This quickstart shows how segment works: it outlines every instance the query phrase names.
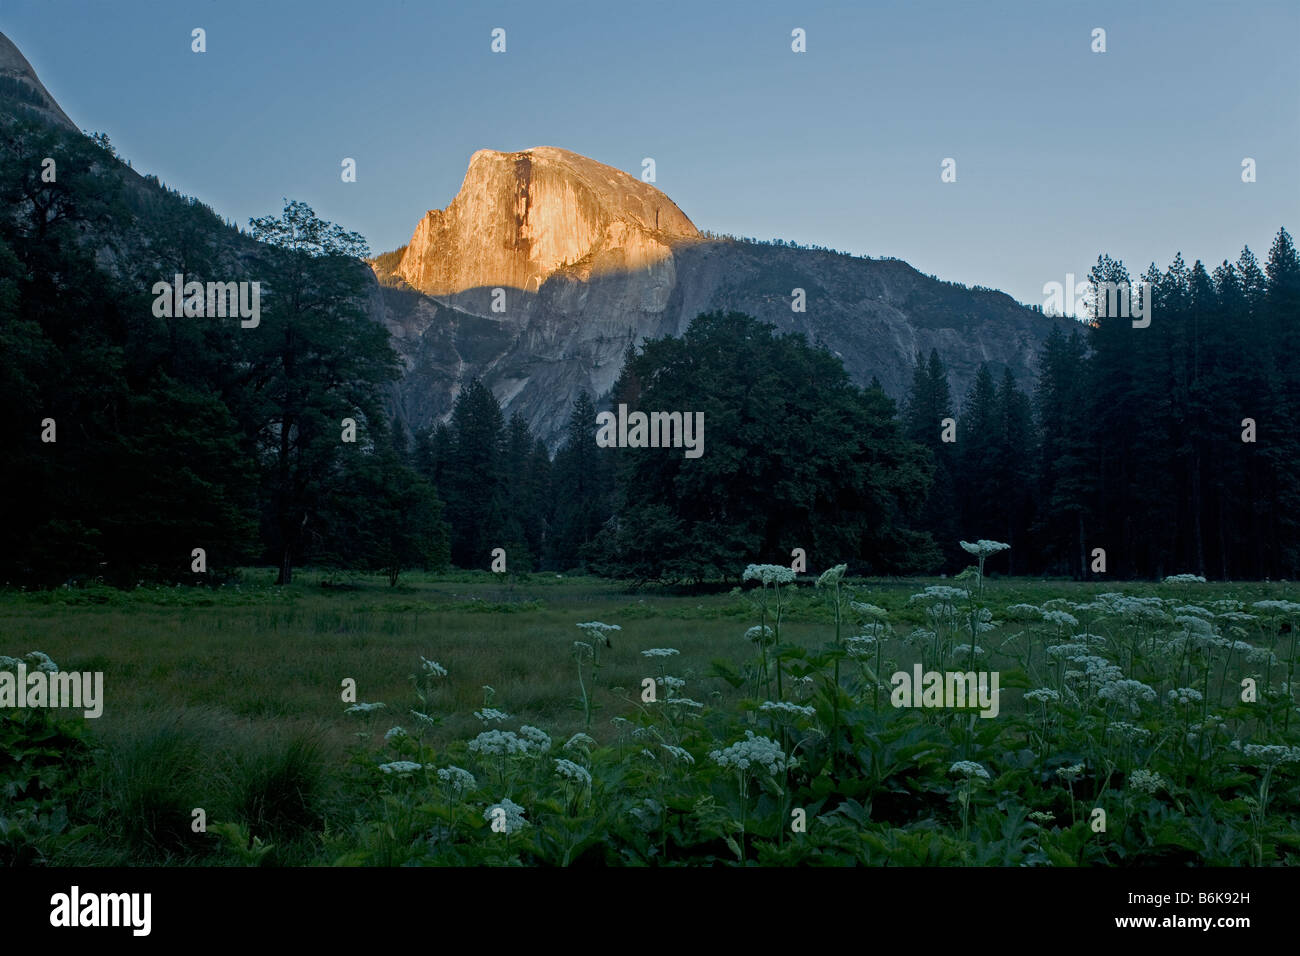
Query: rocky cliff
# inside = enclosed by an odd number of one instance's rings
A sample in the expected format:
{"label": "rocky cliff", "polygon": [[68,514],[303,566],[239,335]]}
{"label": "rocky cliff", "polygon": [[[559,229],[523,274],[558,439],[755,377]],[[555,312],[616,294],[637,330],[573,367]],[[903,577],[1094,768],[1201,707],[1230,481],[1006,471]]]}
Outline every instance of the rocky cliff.
{"label": "rocky cliff", "polygon": [[394,272],[414,288],[475,312],[491,306],[481,290],[499,288],[534,293],[551,277],[562,272],[584,281],[600,275],[637,274],[665,294],[671,286],[672,242],[700,237],[690,220],[661,192],[621,171],[563,149],[540,147],[512,154],[480,149],[472,157],[460,192],[445,210],[430,210],[419,223]]}
{"label": "rocky cliff", "polygon": [[0,84],[7,82],[13,84],[10,90],[10,98],[26,109],[35,112],[50,122],[74,131],[79,129],[64,112],[38,78],[32,66],[7,36],[0,32]]}
{"label": "rocky cliff", "polygon": [[[481,150],[472,156],[462,189],[446,209],[427,212],[405,248],[373,263],[382,284],[382,313],[408,369],[395,397],[397,412],[414,429],[448,415],[462,383],[478,375],[493,389],[508,415],[518,410],[551,445],[559,442],[572,402],[583,388],[598,396],[614,384],[628,343],[682,333],[697,314],[718,309],[744,311],[833,351],[860,385],[876,377],[895,399],[904,396],[916,354],[936,349],[949,367],[955,397],[963,398],[981,362],[1011,369],[1024,386],[1031,385],[1040,345],[1054,324],[1070,324],[1027,309],[1000,292],[965,288],[926,277],[900,260],[863,258],[787,246],[705,238],[667,196],[630,175],[563,149],[543,147],[512,153]],[[794,289],[804,289],[805,311],[792,309]]]}

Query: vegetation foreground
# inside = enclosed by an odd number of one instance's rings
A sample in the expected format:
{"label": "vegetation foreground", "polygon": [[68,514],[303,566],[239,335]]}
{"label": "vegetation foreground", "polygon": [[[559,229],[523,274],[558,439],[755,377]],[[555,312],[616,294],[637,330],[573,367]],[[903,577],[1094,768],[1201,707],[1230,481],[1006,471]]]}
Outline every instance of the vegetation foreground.
{"label": "vegetation foreground", "polygon": [[[970,545],[980,564],[952,580],[847,581],[841,568],[798,581],[783,567],[750,566],[745,588],[715,595],[629,592],[600,579],[476,574],[416,575],[395,589],[378,577],[339,581],[305,573],[292,588],[271,587],[272,572],[256,571],[223,588],[87,588],[0,594],[5,636],[0,669],[41,666],[104,674],[104,716],[90,721],[69,710],[0,710],[0,859],[10,865],[190,864],[539,865],[1270,865],[1300,862],[1300,723],[1293,688],[1300,591],[1295,584],[1207,584],[1192,580],[1126,586],[984,577],[980,568],[996,546]],[[923,671],[996,673],[997,715],[972,707],[897,707],[894,674],[919,666]]]}

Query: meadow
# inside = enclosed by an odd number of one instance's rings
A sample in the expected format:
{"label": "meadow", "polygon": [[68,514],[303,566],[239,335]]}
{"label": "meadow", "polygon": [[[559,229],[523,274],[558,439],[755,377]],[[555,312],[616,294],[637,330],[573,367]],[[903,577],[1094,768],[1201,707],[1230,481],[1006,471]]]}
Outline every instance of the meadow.
{"label": "meadow", "polygon": [[[91,721],[65,711],[0,711],[0,861],[22,865],[721,865],[1250,865],[1300,862],[1300,718],[1293,695],[1300,588],[1291,583],[1097,582],[985,577],[977,566],[955,579],[845,580],[834,571],[788,583],[783,568],[756,567],[744,589],[709,592],[631,591],[612,581],[556,575],[408,574],[394,588],[382,577],[303,572],[291,588],[274,587],[272,570],[250,569],[222,587],[84,587],[0,592],[0,656],[44,652],[63,670],[104,672],[104,715]],[[986,719],[971,707],[894,708],[890,676],[918,665],[938,671],[993,671],[1001,677],[998,716]]]}

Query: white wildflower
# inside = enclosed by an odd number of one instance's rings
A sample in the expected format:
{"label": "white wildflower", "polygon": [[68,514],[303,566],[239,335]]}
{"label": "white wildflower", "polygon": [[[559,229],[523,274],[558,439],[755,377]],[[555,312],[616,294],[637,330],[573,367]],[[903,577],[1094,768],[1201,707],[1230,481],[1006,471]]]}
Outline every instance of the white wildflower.
{"label": "white wildflower", "polygon": [[1138,712],[1140,703],[1156,700],[1156,691],[1144,683],[1130,679],[1123,679],[1109,682],[1102,686],[1098,693],[1099,698],[1112,701],[1126,707],[1133,713]]}
{"label": "white wildflower", "polygon": [[380,765],[378,769],[387,774],[396,774],[400,776],[404,776],[421,769],[421,764],[409,761],[395,761]]}
{"label": "white wildflower", "polygon": [[779,744],[765,737],[757,737],[751,730],[746,730],[746,739],[737,742],[722,750],[711,751],[709,757],[721,767],[747,771],[752,767],[761,767],[769,773],[774,775],[784,770],[787,765],[787,759]]}
{"label": "white wildflower", "polygon": [[976,762],[963,760],[953,763],[949,771],[950,774],[959,774],[968,778],[977,777],[985,780],[990,779],[989,772],[980,764]]}
{"label": "white wildflower", "polygon": [[1067,643],[1069,644],[1051,645],[1046,648],[1047,655],[1053,659],[1061,659],[1075,661],[1092,655],[1092,649],[1088,646],[1075,643]]}
{"label": "white wildflower", "polygon": [[563,745],[562,750],[567,750],[574,749],[583,750],[592,748],[596,746],[596,741],[586,733],[581,732],[577,732]]}
{"label": "white wildflower", "polygon": [[919,643],[923,644],[935,639],[937,635],[933,630],[917,627],[912,630],[904,639],[905,643],[910,645]]}
{"label": "white wildflower", "polygon": [[1275,664],[1279,661],[1270,649],[1261,647],[1254,647],[1245,654],[1247,662],[1253,664]]}
{"label": "white wildflower", "polygon": [[960,543],[961,548],[968,553],[983,558],[1010,549],[1010,545],[986,539],[981,539],[973,543],[962,541]]}
{"label": "white wildflower", "polygon": [[491,806],[484,812],[484,819],[490,823],[494,823],[499,820],[504,824],[504,831],[507,835],[516,832],[526,826],[527,822],[524,817],[525,810],[508,798],[503,798],[501,802]]}
{"label": "white wildflower", "polygon": [[909,603],[918,602],[945,605],[950,605],[956,602],[964,602],[968,597],[967,591],[961,589],[942,585],[933,585],[925,588],[922,592],[912,595],[909,599]]}
{"label": "white wildflower", "polygon": [[1158,790],[1166,788],[1167,784],[1163,777],[1158,773],[1139,768],[1129,775],[1128,782],[1130,787],[1143,792],[1154,795]]}
{"label": "white wildflower", "polygon": [[1065,670],[1065,679],[1083,683],[1090,686],[1095,685],[1099,686],[1116,682],[1123,679],[1123,673],[1121,668],[1100,657],[1090,655],[1075,658],[1074,663],[1084,666],[1084,671],[1074,670]]}
{"label": "white wildflower", "polygon": [[495,708],[486,707],[481,710],[477,710],[472,713],[485,724],[496,723],[501,723],[507,720],[512,716]]}
{"label": "white wildflower", "polygon": [[615,631],[621,631],[621,625],[611,625],[595,621],[576,624],[579,628],[583,630],[593,645],[601,643],[608,647],[612,647],[609,634]]}
{"label": "white wildflower", "polygon": [[1064,611],[1057,610],[1043,611],[1043,620],[1047,623],[1054,624],[1071,628],[1077,627],[1079,622],[1074,616]]}
{"label": "white wildflower", "polygon": [[566,780],[584,787],[592,785],[592,778],[590,772],[580,765],[564,758],[557,758],[555,762],[557,774]]}
{"label": "white wildflower", "polygon": [[476,778],[470,772],[455,766],[438,769],[437,774],[439,781],[455,794],[462,794],[474,790],[477,786]]}
{"label": "white wildflower", "polygon": [[385,733],[384,738],[386,742],[390,742],[404,738],[409,736],[405,729],[400,726],[394,726]]}
{"label": "white wildflower", "polygon": [[841,582],[847,569],[847,564],[841,564],[825,570],[818,578],[815,586],[818,588],[832,587]]}
{"label": "white wildflower", "polygon": [[1206,619],[1190,615],[1181,615],[1174,618],[1174,624],[1183,627],[1186,636],[1192,638],[1197,646],[1205,648],[1221,647],[1226,645],[1226,641],[1218,636],[1212,623]]}
{"label": "white wildflower", "polygon": [[692,755],[683,748],[676,746],[665,744],[660,745],[669,752],[671,756],[680,761],[693,765],[695,761]]}
{"label": "white wildflower", "polygon": [[683,706],[693,708],[703,708],[703,703],[687,698],[675,697],[663,698],[660,702],[666,705]]}
{"label": "white wildflower", "polygon": [[773,712],[808,718],[814,717],[816,713],[815,708],[808,706],[804,706],[783,701],[778,702],[766,701],[760,705],[760,711]]}
{"label": "white wildflower", "polygon": [[526,748],[541,753],[546,753],[551,749],[552,740],[545,732],[533,726],[524,725],[519,728],[519,734],[524,740]]}
{"label": "white wildflower", "polygon": [[1300,748],[1281,745],[1246,744],[1241,749],[1243,754],[1255,764],[1268,766],[1283,763],[1300,762]]}
{"label": "white wildflower", "polygon": [[1252,606],[1266,612],[1277,612],[1278,614],[1293,615],[1300,614],[1300,603],[1281,600],[1265,600],[1252,603]]}
{"label": "white wildflower", "polygon": [[793,583],[795,579],[795,573],[791,568],[780,565],[756,565],[752,564],[746,567],[742,577],[742,581],[759,580],[763,585],[772,584],[784,584]]}
{"label": "white wildflower", "polygon": [[1058,702],[1061,696],[1059,692],[1050,688],[1038,688],[1027,692],[1023,695],[1025,700],[1038,701],[1045,703],[1052,702]]}
{"label": "white wildflower", "polygon": [[847,638],[846,643],[846,648],[850,657],[861,658],[871,656],[878,641],[876,637],[868,635],[860,635]]}
{"label": "white wildflower", "polygon": [[448,672],[442,665],[435,661],[429,660],[421,656],[421,659],[424,673],[437,677],[446,677]]}
{"label": "white wildflower", "polygon": [[386,705],[381,702],[371,703],[359,702],[353,704],[345,709],[345,713],[370,713],[384,708]]}
{"label": "white wildflower", "polygon": [[470,752],[491,755],[507,756],[527,753],[528,749],[527,743],[520,739],[518,735],[510,731],[492,730],[481,733],[467,745]]}
{"label": "white wildflower", "polygon": [[1036,615],[1041,616],[1043,612],[1038,606],[1027,604],[1014,604],[1006,608],[1006,613],[1017,616],[1028,615]]}
{"label": "white wildflower", "polygon": [[423,724],[429,727],[436,727],[438,722],[437,719],[425,713],[413,710],[409,712],[414,716]]}
{"label": "white wildflower", "polygon": [[653,648],[641,651],[642,655],[650,658],[663,657],[669,657],[679,654],[678,649],[666,648]]}
{"label": "white wildflower", "polygon": [[863,618],[874,621],[885,621],[888,617],[888,612],[884,609],[878,606],[872,604],[859,602],[850,602],[850,608]]}
{"label": "white wildflower", "polygon": [[1151,731],[1124,721],[1116,721],[1109,725],[1108,732],[1126,742],[1131,743],[1140,743],[1146,741],[1151,735]]}

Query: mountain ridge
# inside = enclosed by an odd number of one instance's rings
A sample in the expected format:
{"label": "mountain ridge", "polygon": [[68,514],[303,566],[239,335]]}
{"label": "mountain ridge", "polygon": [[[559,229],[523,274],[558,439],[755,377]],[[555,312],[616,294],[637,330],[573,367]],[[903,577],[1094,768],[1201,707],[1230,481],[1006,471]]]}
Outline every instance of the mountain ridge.
{"label": "mountain ridge", "polygon": [[[406,371],[390,393],[389,412],[413,431],[447,418],[464,383],[479,376],[495,394],[507,415],[518,411],[553,450],[563,438],[571,408],[581,390],[598,397],[613,387],[628,346],[664,335],[681,335],[699,313],[721,310],[745,311],[785,332],[799,333],[840,357],[856,385],[878,379],[891,398],[904,397],[915,358],[935,348],[949,369],[955,398],[963,398],[981,362],[1011,369],[1023,387],[1032,384],[1042,343],[1054,325],[1070,328],[1072,321],[1044,316],[991,289],[971,289],[923,275],[900,259],[864,259],[841,253],[703,235],[669,196],[630,174],[560,147],[542,146],[513,152],[480,149],[471,156],[461,188],[445,209],[426,211],[404,249],[372,258],[368,314],[387,329]],[[11,82],[0,94],[17,107],[79,134],[11,40],[0,33],[0,77]],[[154,228],[132,228],[128,235],[100,237],[104,263],[146,275],[154,258]],[[254,241],[233,229],[216,229],[216,214],[207,238],[223,268],[246,273],[260,254]],[[168,205],[157,181],[122,167],[136,206],[162,216]],[[796,289],[804,291],[804,311],[795,310]]]}
{"label": "mountain ridge", "polygon": [[629,174],[554,146],[508,153],[480,149],[471,157],[461,189],[445,209],[428,211],[407,246],[369,261],[381,285],[384,317],[408,372],[397,388],[394,412],[413,429],[447,418],[461,385],[473,375],[484,379],[508,414],[518,410],[552,448],[563,438],[569,408],[583,389],[597,397],[613,387],[626,347],[649,338],[682,334],[696,315],[721,309],[748,312],[786,332],[800,333],[840,357],[854,382],[863,386],[875,377],[895,400],[904,397],[916,356],[936,349],[951,371],[955,396],[963,397],[981,363],[1010,368],[1022,385],[1032,384],[1040,347],[1053,326],[1070,327],[1070,320],[1043,316],[996,290],[966,287],[925,276],[902,260],[864,258],[823,250],[704,236],[670,198]]}
{"label": "mountain ridge", "polygon": [[79,132],[78,128],[62,109],[39,79],[30,63],[10,38],[0,31],[0,78],[6,78],[26,87],[36,99],[26,98],[22,105],[60,126]]}

